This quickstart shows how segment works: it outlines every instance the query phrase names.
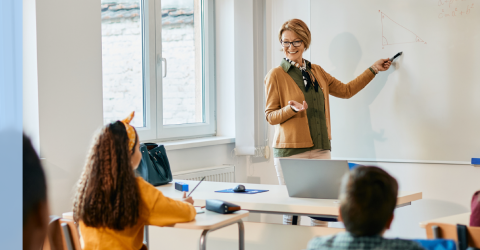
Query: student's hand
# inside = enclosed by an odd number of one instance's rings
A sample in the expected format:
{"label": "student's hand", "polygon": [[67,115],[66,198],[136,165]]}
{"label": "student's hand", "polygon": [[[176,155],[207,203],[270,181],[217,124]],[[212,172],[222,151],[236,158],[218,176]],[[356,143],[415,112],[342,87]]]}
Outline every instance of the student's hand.
{"label": "student's hand", "polygon": [[391,65],[392,62],[391,62],[389,58],[385,59],[381,59],[377,61],[373,64],[379,71],[384,71],[388,70]]}
{"label": "student's hand", "polygon": [[307,109],[308,107],[307,103],[304,100],[302,105],[298,102],[294,100],[292,100],[287,103],[291,106],[298,112],[302,111]]}
{"label": "student's hand", "polygon": [[188,197],[187,199],[186,194],[186,193],[184,190],[183,194],[182,201],[187,202],[193,205],[194,203],[194,201],[192,197]]}

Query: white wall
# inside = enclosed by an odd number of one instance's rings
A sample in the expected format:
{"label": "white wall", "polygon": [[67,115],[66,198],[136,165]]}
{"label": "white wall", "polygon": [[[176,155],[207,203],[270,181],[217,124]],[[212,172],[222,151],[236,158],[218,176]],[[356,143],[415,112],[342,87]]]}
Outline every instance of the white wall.
{"label": "white wall", "polygon": [[101,31],[99,2],[94,0],[85,0],[80,3],[69,1],[41,0],[36,2],[37,52],[38,82],[38,97],[40,152],[47,173],[49,200],[51,204],[51,212],[57,214],[72,210],[71,205],[75,184],[81,172],[87,151],[94,131],[100,127],[103,121],[102,115]]}
{"label": "white wall", "polygon": [[236,139],[236,153],[242,155],[253,155],[255,151],[254,128],[255,128],[254,109],[254,64],[253,13],[253,0],[245,0],[243,1],[234,1],[234,23],[233,27],[234,31],[234,60],[235,102],[235,120],[236,125],[235,129]]}
{"label": "white wall", "polygon": [[216,97],[217,109],[216,113],[217,125],[217,136],[235,136],[235,112],[232,111],[235,109],[234,70],[234,40],[233,17],[234,5],[232,0],[215,0],[216,50]]}
{"label": "white wall", "polygon": [[[279,66],[281,59],[285,57],[282,51],[278,38],[278,32],[281,26],[285,22],[290,19],[299,19],[303,21],[310,27],[310,0],[267,0],[267,9],[270,9],[271,13],[270,15],[272,35],[272,39],[270,44],[272,51],[272,67],[276,67]],[[305,59],[310,60],[310,50],[306,50],[303,55]],[[267,68],[268,72],[271,68]]]}
{"label": "white wall", "polygon": [[23,3],[23,90],[23,125],[24,133],[29,136],[35,149],[39,152],[40,145],[39,138],[39,120],[38,97],[37,61],[36,16],[36,5],[35,0],[24,0]]}
{"label": "white wall", "polygon": [[235,180],[238,182],[246,182],[245,161],[245,157],[236,157],[233,152],[234,147],[234,143],[229,143],[229,144],[192,148],[172,150],[167,151],[168,158],[170,163],[172,172],[188,170],[207,167],[226,165],[235,165]]}

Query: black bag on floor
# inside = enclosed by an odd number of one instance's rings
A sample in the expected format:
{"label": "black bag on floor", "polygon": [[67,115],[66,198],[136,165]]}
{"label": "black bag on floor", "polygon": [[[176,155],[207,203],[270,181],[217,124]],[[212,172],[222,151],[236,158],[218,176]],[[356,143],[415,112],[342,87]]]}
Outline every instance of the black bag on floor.
{"label": "black bag on floor", "polygon": [[153,143],[141,143],[140,146],[140,150],[142,154],[142,159],[136,171],[137,175],[142,177],[146,181],[155,186],[163,185],[168,183],[172,181],[172,175],[169,163],[164,146]]}

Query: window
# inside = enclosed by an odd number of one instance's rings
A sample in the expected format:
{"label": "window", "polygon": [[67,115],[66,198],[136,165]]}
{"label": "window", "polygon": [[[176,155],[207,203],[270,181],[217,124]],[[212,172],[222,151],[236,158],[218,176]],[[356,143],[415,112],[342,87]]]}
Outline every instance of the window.
{"label": "window", "polygon": [[215,124],[214,79],[214,45],[213,0],[102,0],[102,43],[103,77],[104,123],[120,119],[133,110],[137,113],[133,122],[142,140],[165,140],[214,135],[216,128]]}
{"label": "window", "polygon": [[103,83],[103,98],[104,120],[105,124],[125,116],[132,110],[136,111],[136,116],[132,124],[137,127],[145,127],[144,119],[145,115],[144,108],[143,73],[142,62],[143,58],[142,51],[142,23],[140,17],[140,1],[118,0],[114,2],[107,0],[102,0],[102,61]]}

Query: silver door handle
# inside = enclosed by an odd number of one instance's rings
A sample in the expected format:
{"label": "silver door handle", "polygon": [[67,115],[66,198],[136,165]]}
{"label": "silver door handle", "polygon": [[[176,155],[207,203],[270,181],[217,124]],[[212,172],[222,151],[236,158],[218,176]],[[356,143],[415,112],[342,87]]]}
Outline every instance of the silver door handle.
{"label": "silver door handle", "polygon": [[167,62],[166,58],[162,58],[162,62],[164,62],[165,68],[165,69],[163,73],[163,77],[164,79],[167,75]]}

